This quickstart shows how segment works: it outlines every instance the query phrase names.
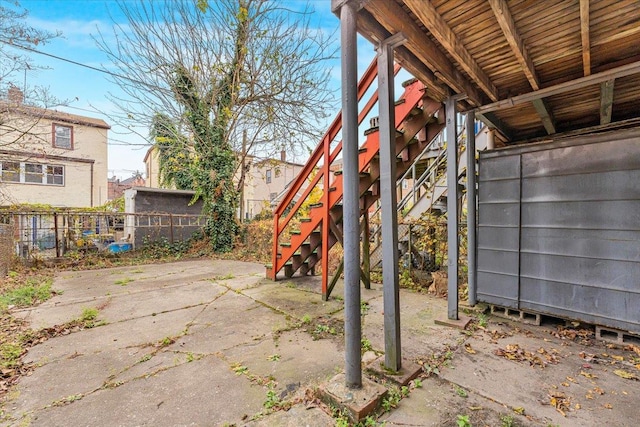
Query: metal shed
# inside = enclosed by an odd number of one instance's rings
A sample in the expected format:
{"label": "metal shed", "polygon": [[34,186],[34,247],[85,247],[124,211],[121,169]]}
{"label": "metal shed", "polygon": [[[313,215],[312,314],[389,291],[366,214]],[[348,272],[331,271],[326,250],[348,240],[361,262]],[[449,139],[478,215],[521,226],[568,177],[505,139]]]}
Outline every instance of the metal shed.
{"label": "metal shed", "polygon": [[480,153],[477,288],[478,300],[506,307],[551,315],[640,333],[640,185],[640,130],[635,129],[570,138],[550,143],[543,143]]}

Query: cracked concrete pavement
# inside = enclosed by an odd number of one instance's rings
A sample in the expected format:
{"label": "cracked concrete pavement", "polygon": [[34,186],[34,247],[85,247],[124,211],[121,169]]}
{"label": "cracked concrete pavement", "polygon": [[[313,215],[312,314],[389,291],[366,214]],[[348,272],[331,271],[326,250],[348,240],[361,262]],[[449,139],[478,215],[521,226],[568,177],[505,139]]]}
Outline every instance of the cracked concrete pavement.
{"label": "cracked concrete pavement", "polygon": [[[255,263],[209,259],[98,270],[61,272],[56,278],[53,287],[61,293],[40,306],[13,313],[28,320],[34,329],[62,324],[80,316],[85,308],[97,308],[102,325],[50,339],[30,349],[24,361],[35,366],[30,375],[22,378],[3,403],[4,425],[30,426],[334,426],[336,421],[318,404],[303,398],[306,393],[344,369],[343,335],[313,333],[316,320],[339,322],[343,317],[340,283],[329,302],[320,300],[320,277],[307,277],[271,282],[264,279],[264,267]],[[430,366],[438,358],[439,375],[423,379],[423,388],[414,388],[395,410],[380,417],[389,426],[455,426],[457,417],[466,414],[475,425],[501,425],[503,417],[514,417],[518,425],[597,426],[601,425],[634,426],[639,414],[637,403],[640,382],[613,375],[616,361],[632,359],[628,350],[598,343],[587,346],[552,335],[553,327],[527,327],[492,317],[486,328],[471,332],[435,325],[433,319],[446,317],[446,300],[402,289],[401,298],[403,357]],[[375,350],[384,349],[381,285],[369,290],[361,290],[368,309],[363,317],[363,334]],[[514,343],[535,353],[540,348],[557,351],[559,363],[542,368],[496,356],[495,350]],[[270,411],[264,406],[269,399],[269,380],[276,397],[293,403],[288,411]],[[549,404],[549,395],[555,391],[564,393],[570,405],[564,416]],[[584,351],[601,360],[589,367],[590,378],[581,374],[585,369]],[[512,411],[522,407],[524,416]],[[598,387],[605,395],[592,392]]]}

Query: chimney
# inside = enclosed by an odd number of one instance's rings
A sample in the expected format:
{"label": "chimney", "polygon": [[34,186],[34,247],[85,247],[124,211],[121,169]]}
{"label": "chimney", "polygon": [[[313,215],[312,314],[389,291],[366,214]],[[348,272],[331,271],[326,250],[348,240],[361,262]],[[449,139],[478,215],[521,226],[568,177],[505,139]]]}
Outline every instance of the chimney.
{"label": "chimney", "polygon": [[11,103],[14,103],[18,105],[22,104],[24,100],[24,93],[17,87],[12,85],[8,90],[8,98]]}
{"label": "chimney", "polygon": [[286,162],[286,151],[283,149],[280,154],[281,154],[281,160],[282,162]]}

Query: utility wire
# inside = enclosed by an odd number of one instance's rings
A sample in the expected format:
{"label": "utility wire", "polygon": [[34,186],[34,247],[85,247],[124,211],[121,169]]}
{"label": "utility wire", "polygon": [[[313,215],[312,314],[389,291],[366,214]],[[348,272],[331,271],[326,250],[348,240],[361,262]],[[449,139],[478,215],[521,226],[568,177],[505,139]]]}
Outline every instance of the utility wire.
{"label": "utility wire", "polygon": [[16,48],[39,54],[82,67],[106,74],[117,78],[126,80],[142,85],[146,86],[150,86],[149,84],[144,82],[103,69],[99,68],[89,65],[81,63],[76,61],[38,50],[27,46],[16,44],[6,40],[0,38],[0,43]]}

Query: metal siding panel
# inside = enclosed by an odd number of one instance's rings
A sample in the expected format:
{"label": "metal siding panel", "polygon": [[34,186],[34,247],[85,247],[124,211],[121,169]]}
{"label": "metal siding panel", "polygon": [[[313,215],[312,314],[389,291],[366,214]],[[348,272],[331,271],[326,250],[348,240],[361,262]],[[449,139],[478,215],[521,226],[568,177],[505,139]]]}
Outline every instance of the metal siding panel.
{"label": "metal siding panel", "polygon": [[504,249],[517,251],[519,246],[520,230],[518,227],[512,227],[508,228],[502,227],[482,226],[478,228],[478,250],[493,249],[493,250]]}
{"label": "metal siding panel", "polygon": [[478,270],[477,279],[478,277],[478,287],[477,294],[478,300],[486,303],[498,305],[511,308],[518,308],[518,277],[492,273]]}
{"label": "metal siding panel", "polygon": [[[522,228],[521,252],[562,255],[593,258],[595,263],[600,259],[613,259],[623,261],[629,261],[640,262],[640,231],[593,230],[585,229],[576,229]],[[486,245],[493,241],[487,236],[484,241]]]}
{"label": "metal siding panel", "polygon": [[483,159],[481,154],[479,165],[479,186],[477,270],[477,296],[479,301],[514,308],[518,307],[519,279],[519,261],[520,205],[520,155]]}
{"label": "metal siding panel", "polygon": [[640,149],[637,139],[558,148],[522,154],[522,219],[520,266],[520,308],[622,329],[640,331],[640,221]]}
{"label": "metal siding panel", "polygon": [[606,172],[614,170],[629,170],[640,169],[640,158],[639,153],[640,139],[613,141],[582,145],[554,148],[552,144],[547,150],[522,154],[522,178],[528,178],[538,176],[561,175],[589,172],[593,173],[600,172]]}
{"label": "metal siding panel", "polygon": [[554,203],[554,202],[522,203],[522,227],[532,227],[594,229],[627,230],[637,231],[640,223],[640,201],[636,200],[614,201],[596,201]]}
{"label": "metal siding panel", "polygon": [[506,274],[508,275],[517,276],[519,271],[518,266],[518,260],[519,254],[517,250],[512,251],[483,249],[478,255],[478,265],[482,265],[482,267],[478,267],[478,270],[490,273]]}
{"label": "metal siding panel", "polygon": [[507,179],[509,180],[486,181],[479,187],[479,198],[482,202],[480,203],[494,203],[515,202],[519,202],[520,198],[520,187],[518,179]]}
{"label": "metal siding panel", "polygon": [[514,227],[518,227],[520,223],[520,204],[516,202],[510,203],[497,203],[497,204],[485,202],[479,205],[478,218],[478,222],[480,226],[491,226]]}
{"label": "metal siding panel", "polygon": [[520,259],[520,275],[527,278],[604,288],[608,289],[623,290],[640,293],[639,281],[640,277],[640,263],[634,262],[585,258],[579,258],[572,256],[566,256],[528,253],[522,252]]}
{"label": "metal siding panel", "polygon": [[581,200],[585,201],[602,200],[603,196],[608,200],[617,200],[640,199],[640,170],[626,170],[628,171],[588,172],[571,175],[561,175],[527,178],[523,178],[522,187],[522,201],[528,203],[541,202],[577,201]]}
{"label": "metal siding panel", "polygon": [[519,155],[511,156],[508,155],[503,157],[486,158],[480,157],[479,166],[482,170],[482,172],[479,176],[479,182],[484,182],[505,179],[520,179],[520,166]]}
{"label": "metal siding panel", "polygon": [[640,333],[640,320],[638,316],[638,307],[640,307],[640,294],[595,287],[591,287],[533,279],[521,277],[520,309],[533,311],[610,327]]}

